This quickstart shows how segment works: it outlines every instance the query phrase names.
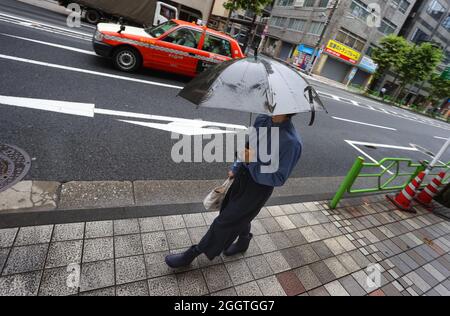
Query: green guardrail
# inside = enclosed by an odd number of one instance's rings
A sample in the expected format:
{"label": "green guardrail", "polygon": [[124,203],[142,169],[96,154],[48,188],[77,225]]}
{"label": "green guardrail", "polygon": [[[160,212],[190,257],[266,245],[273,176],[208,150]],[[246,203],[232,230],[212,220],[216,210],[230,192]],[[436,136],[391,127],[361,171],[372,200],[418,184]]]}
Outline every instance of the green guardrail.
{"label": "green guardrail", "polygon": [[[426,165],[430,162],[425,161],[423,163],[414,163],[411,159],[401,158],[385,158],[377,163],[366,163],[364,157],[358,157],[349,172],[340,186],[336,194],[330,204],[330,209],[335,209],[345,194],[373,193],[378,192],[400,190],[404,189],[408,183],[412,181],[418,174],[426,169]],[[353,186],[358,178],[377,178],[377,186],[372,188],[354,189]],[[450,167],[450,161],[446,164],[442,164],[435,166],[430,174],[432,176],[437,176],[442,170],[447,172]],[[381,168],[383,171],[376,173],[362,173],[363,168]],[[411,169],[411,172],[401,172],[400,167],[402,163],[407,164],[406,167]],[[406,179],[400,184],[393,184],[393,182],[402,177]],[[450,173],[444,180],[444,184],[448,184],[450,177]],[[386,180],[382,181],[383,177],[391,173],[393,174],[388,176]]]}

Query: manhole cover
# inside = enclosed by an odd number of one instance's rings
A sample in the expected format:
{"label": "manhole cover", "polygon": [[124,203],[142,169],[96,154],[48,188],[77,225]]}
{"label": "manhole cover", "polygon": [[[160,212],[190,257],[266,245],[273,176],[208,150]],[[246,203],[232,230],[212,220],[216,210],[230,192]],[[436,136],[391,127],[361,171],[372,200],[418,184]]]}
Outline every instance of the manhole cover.
{"label": "manhole cover", "polygon": [[10,188],[16,184],[24,178],[28,172],[31,166],[31,161],[29,155],[25,152],[17,147],[5,144],[0,144],[0,192],[4,191]]}

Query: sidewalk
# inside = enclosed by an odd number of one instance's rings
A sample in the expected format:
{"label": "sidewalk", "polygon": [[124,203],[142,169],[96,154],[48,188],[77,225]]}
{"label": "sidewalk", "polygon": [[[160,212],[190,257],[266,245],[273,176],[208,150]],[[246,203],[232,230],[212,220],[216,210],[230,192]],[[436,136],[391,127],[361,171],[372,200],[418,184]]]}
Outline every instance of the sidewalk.
{"label": "sidewalk", "polygon": [[[402,213],[393,209],[383,195],[344,200],[339,209],[329,211],[326,201],[265,207],[253,224],[254,239],[248,252],[243,256],[217,258],[213,263],[201,256],[186,270],[172,270],[165,265],[164,258],[169,252],[178,252],[199,241],[216,215],[212,213],[204,213],[124,220],[17,228],[0,230],[0,295],[235,295],[281,296],[308,295],[371,295],[375,296],[386,295],[450,295],[450,224],[418,206],[416,215]],[[381,287],[368,287],[367,267],[372,263],[378,263],[381,271]],[[80,288],[72,287],[77,283],[78,269],[81,273]]]}

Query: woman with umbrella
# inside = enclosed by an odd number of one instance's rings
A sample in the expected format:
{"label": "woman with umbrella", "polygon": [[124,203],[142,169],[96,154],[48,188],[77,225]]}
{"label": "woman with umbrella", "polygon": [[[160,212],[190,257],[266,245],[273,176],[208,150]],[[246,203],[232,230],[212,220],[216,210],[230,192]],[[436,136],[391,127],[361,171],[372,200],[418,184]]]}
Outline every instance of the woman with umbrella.
{"label": "woman with umbrella", "polygon": [[[301,76],[298,72],[276,61],[257,58],[249,58],[224,63],[202,74],[191,82],[179,95],[200,106],[207,107],[237,109],[261,114],[255,120],[254,126],[259,143],[262,137],[267,137],[267,148],[271,148],[271,141],[278,141],[277,169],[270,173],[263,171],[266,163],[262,162],[258,154],[258,149],[247,147],[241,155],[241,161],[234,164],[228,174],[234,181],[224,199],[219,216],[215,219],[210,228],[198,245],[194,245],[184,253],[166,256],[166,264],[174,269],[190,265],[196,257],[203,253],[211,260],[223,253],[228,257],[246,251],[253,236],[251,232],[251,223],[271,196],[275,188],[285,184],[302,155],[302,141],[290,119],[297,113],[315,110],[314,100],[314,91]],[[271,135],[274,129],[278,130],[279,139],[272,139]],[[305,93],[311,98],[307,100]]]}

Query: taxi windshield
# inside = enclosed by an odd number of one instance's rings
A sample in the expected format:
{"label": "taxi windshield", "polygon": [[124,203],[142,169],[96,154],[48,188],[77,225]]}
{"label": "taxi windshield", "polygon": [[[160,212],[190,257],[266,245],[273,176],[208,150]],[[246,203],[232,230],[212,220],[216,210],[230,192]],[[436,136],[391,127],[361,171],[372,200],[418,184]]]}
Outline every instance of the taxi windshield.
{"label": "taxi windshield", "polygon": [[153,37],[157,38],[164,34],[168,31],[174,27],[178,26],[176,25],[179,25],[172,21],[168,21],[155,27],[145,29],[145,31]]}

